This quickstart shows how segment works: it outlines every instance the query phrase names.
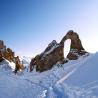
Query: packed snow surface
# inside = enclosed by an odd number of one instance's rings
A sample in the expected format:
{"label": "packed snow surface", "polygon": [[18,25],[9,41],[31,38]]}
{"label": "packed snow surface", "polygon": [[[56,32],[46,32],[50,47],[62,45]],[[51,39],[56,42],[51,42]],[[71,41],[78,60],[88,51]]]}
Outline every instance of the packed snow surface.
{"label": "packed snow surface", "polygon": [[[15,75],[13,71],[13,67],[10,67],[15,65],[8,62],[6,64],[5,61],[0,63],[0,98],[98,98],[98,73],[97,68],[98,70],[98,63],[97,65],[98,59],[98,53],[87,56],[84,56],[80,58],[77,60],[70,61],[61,66],[60,65],[58,66],[54,65],[54,66],[55,67],[50,70],[40,73],[35,71],[35,70],[32,72],[30,72],[26,67],[23,72],[19,72]],[[27,65],[25,66],[29,66],[30,59],[23,57],[21,61]]]}

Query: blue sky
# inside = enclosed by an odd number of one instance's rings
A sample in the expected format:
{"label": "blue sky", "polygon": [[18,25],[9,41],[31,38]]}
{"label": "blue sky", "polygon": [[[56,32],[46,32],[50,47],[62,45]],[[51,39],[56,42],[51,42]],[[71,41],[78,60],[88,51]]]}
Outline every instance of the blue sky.
{"label": "blue sky", "polygon": [[[46,48],[49,43],[50,42],[55,39],[56,40],[59,42],[62,38],[67,32],[67,31],[72,29],[80,35],[80,39],[82,40],[83,45],[86,50],[90,52],[94,52],[98,51],[98,45],[96,45],[98,41],[98,0],[0,0],[0,39],[4,40],[5,44],[9,47],[13,49],[17,55],[20,55],[33,56],[40,53]],[[67,45],[65,48],[66,52],[68,49]],[[69,43],[64,43],[67,44]]]}

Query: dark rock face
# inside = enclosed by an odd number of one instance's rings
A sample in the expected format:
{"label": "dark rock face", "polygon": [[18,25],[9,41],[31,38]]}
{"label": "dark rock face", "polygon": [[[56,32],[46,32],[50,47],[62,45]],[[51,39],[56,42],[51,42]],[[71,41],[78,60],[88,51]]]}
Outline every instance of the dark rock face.
{"label": "dark rock face", "polygon": [[20,63],[20,61],[19,56],[16,57],[14,57],[15,63],[16,64],[15,73],[17,73],[17,71],[21,69],[22,71],[24,68],[23,64]]}
{"label": "dark rock face", "polygon": [[74,60],[78,59],[78,55],[72,52],[69,52],[67,56],[68,59],[70,60]]}
{"label": "dark rock face", "polygon": [[5,51],[3,53],[3,57],[9,61],[12,62],[14,59],[14,52],[9,48],[5,49]]}
{"label": "dark rock face", "polygon": [[71,49],[67,56],[68,59],[71,60],[75,60],[79,58],[81,56],[86,54],[87,52],[84,50]]}
{"label": "dark rock face", "polygon": [[2,40],[0,40],[0,49],[3,49],[4,48],[4,44]]}
{"label": "dark rock face", "polygon": [[36,56],[36,57],[31,60],[30,67],[30,71],[32,71],[35,65],[36,67],[36,71],[40,71],[40,72],[51,69],[55,63],[56,64],[59,60],[62,64],[64,61],[64,43],[67,39],[71,39],[70,51],[69,52],[67,56],[68,59],[71,60],[75,60],[79,58],[79,56],[81,56],[85,54],[86,53],[87,53],[84,49],[81,43],[81,39],[80,41],[78,34],[71,30],[69,31],[68,31],[66,35],[63,37],[60,43],[58,43],[54,40],[50,43],[43,53],[40,53],[42,54]]}
{"label": "dark rock face", "polygon": [[33,71],[34,67],[35,65],[36,67],[36,60],[37,59],[33,58],[30,63],[30,71]]}
{"label": "dark rock face", "polygon": [[20,62],[19,57],[15,57],[15,53],[9,48],[5,48],[7,47],[5,46],[3,41],[1,39],[0,42],[0,62],[1,62],[5,59],[6,59],[10,62],[14,62],[16,65],[16,69],[14,70],[18,70],[17,71],[24,68],[23,67],[23,66]]}
{"label": "dark rock face", "polygon": [[[41,71],[41,72],[45,70],[51,69],[55,63],[56,64],[58,61],[62,61],[64,59],[63,50],[62,52],[63,48],[63,47],[59,45],[60,46],[58,46],[54,49],[52,50],[54,51],[49,50],[52,52],[48,53],[47,52],[42,55],[40,58],[40,55],[37,61],[39,61],[35,64],[37,64],[37,70]],[[39,67],[39,65],[40,65],[40,66]]]}
{"label": "dark rock face", "polygon": [[0,62],[2,62],[4,60],[2,54],[0,50]]}
{"label": "dark rock face", "polygon": [[40,71],[40,72],[51,69],[53,66],[55,64],[59,61],[63,61],[64,57],[63,51],[64,47],[56,42],[54,39],[48,46],[45,50],[44,52],[39,55],[38,55],[34,58],[31,60],[30,67],[30,71],[32,71],[34,67],[35,64],[36,66],[36,71]]}

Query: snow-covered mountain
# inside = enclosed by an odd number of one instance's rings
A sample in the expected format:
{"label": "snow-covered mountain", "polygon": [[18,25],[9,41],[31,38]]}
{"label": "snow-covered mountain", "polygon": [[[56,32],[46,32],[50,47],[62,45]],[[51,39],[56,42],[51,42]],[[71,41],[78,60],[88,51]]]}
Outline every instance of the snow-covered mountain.
{"label": "snow-covered mountain", "polygon": [[[31,72],[30,73],[28,69],[24,69],[24,71],[15,75],[16,74],[12,72],[12,67],[7,67],[11,65],[13,65],[8,62],[6,63],[4,62],[0,63],[0,98],[98,98],[98,75],[97,77],[98,71],[97,72],[98,67],[97,62],[98,57],[98,53],[94,53],[96,54],[91,54],[88,56],[83,56],[77,60],[71,60],[67,63],[66,63],[62,66],[53,65],[55,67],[50,70],[40,73],[35,71],[35,70]],[[24,57],[20,60],[27,66],[29,66],[30,58]]]}
{"label": "snow-covered mountain", "polygon": [[31,58],[30,57],[22,56],[23,57],[19,57],[22,64],[26,67],[30,64]]}

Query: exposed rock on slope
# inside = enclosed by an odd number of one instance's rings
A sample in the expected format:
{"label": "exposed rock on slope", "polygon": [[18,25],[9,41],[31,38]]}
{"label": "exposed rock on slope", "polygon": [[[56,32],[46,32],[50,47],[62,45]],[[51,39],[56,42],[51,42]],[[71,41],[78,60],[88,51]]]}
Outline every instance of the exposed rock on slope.
{"label": "exposed rock on slope", "polygon": [[67,56],[67,57],[69,60],[73,60],[78,59],[78,57],[85,54],[86,53],[87,53],[84,49],[81,43],[81,39],[80,41],[78,34],[71,30],[62,38],[62,39],[60,43],[58,43],[54,40],[50,43],[43,53],[40,53],[42,54],[36,56],[36,57],[31,60],[30,66],[30,70],[31,72],[36,64],[36,70],[41,72],[45,70],[48,70],[52,68],[54,64],[56,64],[58,61],[62,63],[64,63],[67,61],[64,61],[64,43],[67,39],[71,39],[71,42],[70,51]]}
{"label": "exposed rock on slope", "polygon": [[1,62],[5,59],[6,59],[10,62],[14,62],[16,65],[15,72],[16,72],[21,69],[23,69],[23,65],[21,64],[18,56],[16,57],[15,58],[15,54],[10,48],[6,48],[6,46],[5,46],[3,41],[1,39],[0,41],[0,62]]}
{"label": "exposed rock on slope", "polygon": [[53,66],[55,64],[59,61],[63,62],[64,58],[64,54],[63,51],[64,47],[56,42],[54,39],[48,46],[45,50],[44,52],[39,55],[38,55],[34,58],[31,60],[30,67],[30,71],[32,71],[34,67],[35,64],[36,66],[36,70],[41,72],[45,70],[51,69]]}

